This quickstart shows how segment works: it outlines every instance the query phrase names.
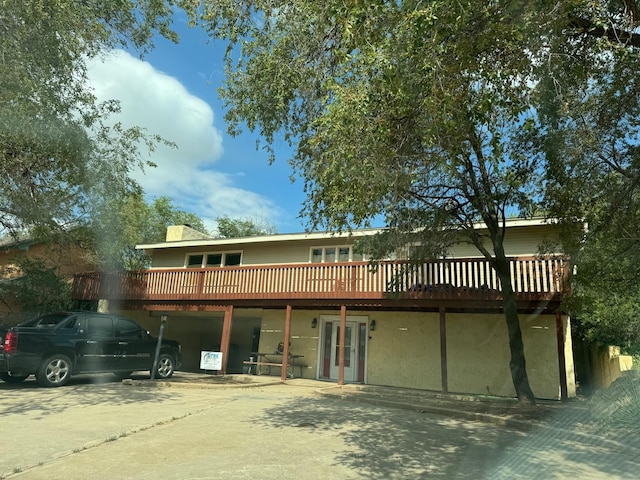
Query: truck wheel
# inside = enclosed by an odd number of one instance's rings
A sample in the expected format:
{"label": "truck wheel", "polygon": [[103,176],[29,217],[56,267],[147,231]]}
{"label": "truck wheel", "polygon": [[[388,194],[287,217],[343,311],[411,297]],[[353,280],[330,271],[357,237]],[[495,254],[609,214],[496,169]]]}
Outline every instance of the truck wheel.
{"label": "truck wheel", "polygon": [[175,366],[175,362],[173,357],[169,354],[164,354],[159,355],[156,373],[156,378],[166,379],[171,378],[174,372]]}
{"label": "truck wheel", "polygon": [[29,374],[25,375],[16,375],[9,372],[0,372],[0,380],[1,378],[4,382],[11,383],[19,383],[25,380],[25,379],[29,377]]}
{"label": "truck wheel", "polygon": [[36,379],[41,386],[48,387],[59,387],[65,385],[70,379],[72,371],[72,364],[70,359],[66,356],[62,354],[55,354],[46,358],[42,363],[36,373]]}

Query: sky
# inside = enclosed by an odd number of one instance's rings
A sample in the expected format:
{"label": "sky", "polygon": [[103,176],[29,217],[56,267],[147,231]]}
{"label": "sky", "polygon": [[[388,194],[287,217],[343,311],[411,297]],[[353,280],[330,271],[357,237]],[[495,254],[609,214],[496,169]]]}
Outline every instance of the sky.
{"label": "sky", "polygon": [[305,197],[301,181],[290,182],[291,170],[288,160],[293,152],[285,145],[276,145],[276,163],[269,165],[266,152],[256,149],[257,134],[246,131],[236,138],[227,134],[222,101],[218,98],[217,89],[224,81],[223,60],[225,44],[221,42],[211,43],[204,30],[187,28],[185,14],[177,14],[173,27],[181,37],[178,45],[161,38],[155,40],[156,48],[142,58],[123,50],[116,50],[103,59],[93,59],[89,64],[89,80],[99,101],[113,99],[120,100],[121,113],[117,119],[125,126],[140,126],[176,144],[177,148],[159,146],[149,157],[158,167],[135,172],[133,176],[142,185],[149,201],[158,196],[168,196],[177,208],[194,213],[203,219],[209,231],[215,229],[215,218],[225,215],[234,218],[249,218],[275,226],[279,233],[303,232],[306,223],[298,216]]}

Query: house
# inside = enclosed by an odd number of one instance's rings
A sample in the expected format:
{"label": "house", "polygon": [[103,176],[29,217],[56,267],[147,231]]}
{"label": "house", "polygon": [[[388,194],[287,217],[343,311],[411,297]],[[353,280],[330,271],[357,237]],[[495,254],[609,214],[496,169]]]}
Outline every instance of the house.
{"label": "house", "polygon": [[85,251],[77,244],[68,242],[60,243],[41,240],[25,235],[16,237],[8,236],[0,238],[0,323],[13,324],[25,319],[24,317],[32,314],[31,309],[32,305],[22,305],[10,292],[6,292],[3,287],[25,277],[20,260],[25,259],[41,264],[44,268],[51,269],[59,276],[65,278],[70,282],[74,273],[85,271],[96,268]]}
{"label": "house", "polygon": [[[343,235],[320,233],[302,233],[228,239],[212,239],[199,236],[185,226],[169,227],[166,242],[139,245],[153,260],[148,270],[109,275],[96,273],[75,276],[74,297],[81,302],[108,299],[109,309],[130,316],[154,333],[158,331],[161,316],[168,315],[167,335],[182,341],[185,370],[199,371],[201,352],[223,351],[222,373],[241,372],[250,357],[266,364],[249,366],[273,368],[285,380],[288,368],[293,375],[342,383],[353,382],[448,392],[515,396],[509,369],[510,356],[499,282],[485,259],[472,247],[463,243],[455,245],[446,257],[409,269],[401,254],[372,269],[365,257],[353,251],[354,241],[377,231],[362,230]],[[554,234],[553,226],[540,219],[508,219],[505,249],[510,259],[513,283],[517,298],[530,384],[538,399],[563,399],[576,396],[570,317],[561,310],[561,300],[566,291],[567,261],[560,256],[537,257],[538,244]],[[269,354],[281,348],[283,355],[256,357],[255,352]]]}

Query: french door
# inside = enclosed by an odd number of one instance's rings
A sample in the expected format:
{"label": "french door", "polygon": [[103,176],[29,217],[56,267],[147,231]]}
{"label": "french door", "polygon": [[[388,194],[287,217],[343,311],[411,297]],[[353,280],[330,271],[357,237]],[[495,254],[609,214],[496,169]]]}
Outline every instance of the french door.
{"label": "french door", "polygon": [[328,378],[337,381],[339,374],[339,357],[341,349],[344,350],[344,382],[364,382],[364,370],[367,317],[347,317],[344,345],[340,345],[341,336],[339,316],[323,316],[321,346],[320,378]]}

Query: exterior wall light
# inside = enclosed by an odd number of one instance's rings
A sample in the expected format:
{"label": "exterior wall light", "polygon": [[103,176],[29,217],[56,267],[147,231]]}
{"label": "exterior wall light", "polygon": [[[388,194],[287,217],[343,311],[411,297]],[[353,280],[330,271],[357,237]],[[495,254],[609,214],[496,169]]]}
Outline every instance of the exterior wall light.
{"label": "exterior wall light", "polygon": [[376,320],[374,319],[370,321],[369,329],[370,331],[374,331],[376,327]]}
{"label": "exterior wall light", "polygon": [[313,318],[311,324],[311,328],[315,329],[317,326],[317,318]]}

